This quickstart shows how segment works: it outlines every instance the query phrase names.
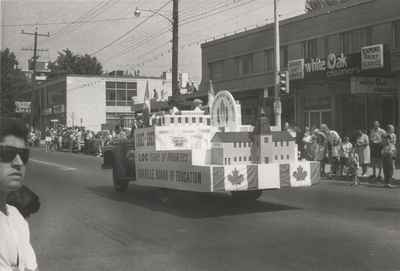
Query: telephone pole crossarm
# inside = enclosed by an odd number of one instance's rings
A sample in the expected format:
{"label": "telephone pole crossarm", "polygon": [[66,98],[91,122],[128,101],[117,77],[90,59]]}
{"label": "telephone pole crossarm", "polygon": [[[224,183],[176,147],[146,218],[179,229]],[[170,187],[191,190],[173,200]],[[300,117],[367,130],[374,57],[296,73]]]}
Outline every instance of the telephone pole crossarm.
{"label": "telephone pole crossarm", "polygon": [[41,124],[41,95],[39,95],[35,92],[36,76],[36,62],[38,57],[37,54],[38,50],[37,45],[38,41],[38,37],[50,37],[50,33],[44,34],[38,33],[37,28],[36,26],[35,32],[31,33],[32,32],[26,32],[23,30],[21,30],[21,34],[34,36],[34,44],[32,62],[32,85],[31,106],[32,110],[31,111],[31,126],[34,126],[37,121],[38,123],[39,129],[42,129]]}

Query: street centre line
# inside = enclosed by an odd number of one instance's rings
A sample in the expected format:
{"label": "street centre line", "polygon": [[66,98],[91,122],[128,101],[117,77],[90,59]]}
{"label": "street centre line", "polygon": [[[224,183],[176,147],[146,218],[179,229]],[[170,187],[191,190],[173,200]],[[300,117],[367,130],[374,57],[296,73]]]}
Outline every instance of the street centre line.
{"label": "street centre line", "polygon": [[42,164],[49,166],[53,166],[60,169],[64,171],[69,171],[76,170],[76,168],[70,167],[65,166],[60,164],[50,162],[42,161],[43,160],[30,159],[31,162]]}

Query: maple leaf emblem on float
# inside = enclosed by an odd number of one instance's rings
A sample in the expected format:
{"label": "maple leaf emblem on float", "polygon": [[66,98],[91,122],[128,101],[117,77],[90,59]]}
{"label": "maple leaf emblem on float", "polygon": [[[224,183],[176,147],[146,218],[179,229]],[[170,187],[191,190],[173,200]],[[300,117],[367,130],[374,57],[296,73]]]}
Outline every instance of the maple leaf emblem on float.
{"label": "maple leaf emblem on float", "polygon": [[295,172],[293,173],[293,177],[296,178],[296,181],[304,181],[307,176],[308,172],[304,170],[302,166],[299,166]]}
{"label": "maple leaf emblem on float", "polygon": [[232,172],[232,174],[228,175],[228,179],[232,184],[233,185],[240,185],[244,180],[244,175],[242,174],[239,175],[239,172],[236,167]]}

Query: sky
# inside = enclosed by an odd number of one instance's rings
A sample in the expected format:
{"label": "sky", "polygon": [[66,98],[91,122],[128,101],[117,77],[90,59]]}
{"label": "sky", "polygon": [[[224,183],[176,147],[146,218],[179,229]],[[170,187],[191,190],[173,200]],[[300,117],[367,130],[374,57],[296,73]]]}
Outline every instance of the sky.
{"label": "sky", "polygon": [[[132,71],[139,68],[141,75],[160,76],[163,71],[169,71],[171,66],[171,42],[172,36],[171,25],[167,19],[172,17],[172,0],[17,0],[1,0],[1,49],[10,48],[17,56],[20,68],[26,69],[28,59],[32,57],[33,52],[25,49],[33,49],[33,36],[21,34],[22,30],[32,33],[38,28],[38,33],[45,34],[49,33],[51,37],[38,37],[38,48],[44,50],[40,52],[40,59],[44,61],[54,61],[61,50],[68,48],[76,54],[89,54],[96,57],[103,65],[105,71],[120,70]],[[179,71],[188,72],[191,80],[198,83],[201,79],[201,43],[216,38],[242,31],[273,22],[273,0],[179,0]],[[304,0],[279,0],[279,12],[283,18],[293,17],[304,12]],[[159,10],[164,16],[151,16],[152,13],[144,10]],[[143,10],[140,17],[135,17],[134,12],[136,7]]]}

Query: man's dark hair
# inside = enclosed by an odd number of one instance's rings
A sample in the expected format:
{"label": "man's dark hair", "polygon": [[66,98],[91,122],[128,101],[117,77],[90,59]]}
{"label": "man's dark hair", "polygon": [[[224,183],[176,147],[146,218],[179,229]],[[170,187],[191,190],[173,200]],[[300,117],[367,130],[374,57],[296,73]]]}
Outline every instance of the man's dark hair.
{"label": "man's dark hair", "polygon": [[23,121],[19,119],[15,118],[7,117],[0,117],[0,143],[7,136],[12,135],[19,138],[23,139],[26,143],[28,135],[28,130]]}

